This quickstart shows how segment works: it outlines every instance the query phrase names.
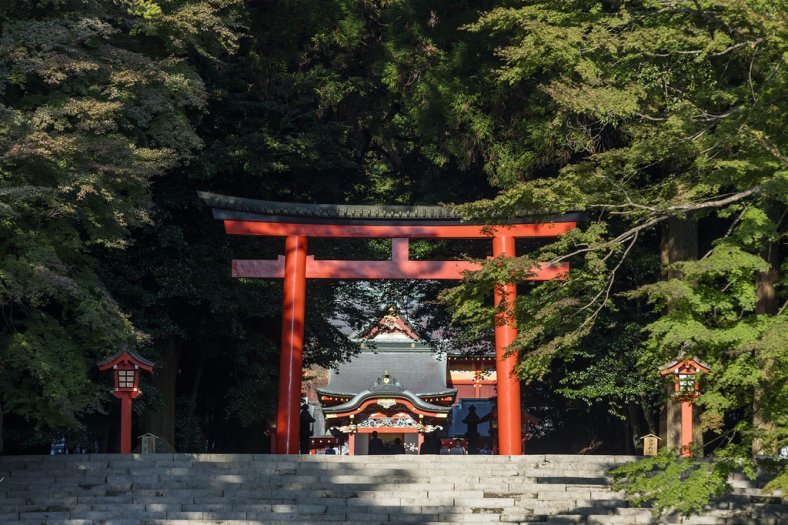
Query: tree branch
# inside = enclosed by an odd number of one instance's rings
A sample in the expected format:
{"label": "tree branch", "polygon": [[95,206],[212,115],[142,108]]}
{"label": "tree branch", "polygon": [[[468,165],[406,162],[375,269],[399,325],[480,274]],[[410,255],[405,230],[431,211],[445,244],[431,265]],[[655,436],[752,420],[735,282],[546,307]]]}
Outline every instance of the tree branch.
{"label": "tree branch", "polygon": [[776,158],[784,165],[788,165],[788,158],[781,152],[779,148],[768,140],[763,134],[758,132],[754,130],[749,130],[750,132],[766,150]]}
{"label": "tree branch", "polygon": [[670,218],[677,215],[706,209],[719,208],[737,202],[760,192],[763,186],[759,185],[750,189],[729,195],[725,197],[698,203],[676,205],[667,207],[661,210],[662,215],[652,218],[643,223],[629,229],[610,240],[603,242],[598,245],[589,247],[575,251],[569,254],[552,259],[548,264],[556,264],[573,256],[603,249],[607,249],[613,246],[627,241],[641,232]]}
{"label": "tree branch", "polygon": [[656,122],[659,122],[667,120],[666,118],[662,117],[653,117],[639,112],[634,114],[643,119]]}
{"label": "tree branch", "polygon": [[604,293],[604,298],[593,314],[586,319],[577,329],[578,332],[583,329],[589,322],[593,322],[597,317],[609,298],[610,292],[615,281],[616,274],[631,250],[637,240],[638,235],[635,234],[616,265],[611,272],[605,289],[600,291],[591,301],[576,312],[578,314],[592,305],[597,302],[600,296]]}
{"label": "tree branch", "polygon": [[[762,38],[757,38],[755,40],[737,43],[732,45],[725,49],[719,52],[710,54],[709,56],[720,57],[738,48],[748,45],[754,47],[765,40]],[[705,50],[680,50],[669,53],[659,53],[645,52],[646,56],[659,57],[668,57],[676,55],[701,55]]]}
{"label": "tree branch", "polygon": [[[729,237],[732,233],[734,229],[748,210],[751,208],[748,204],[735,218],[732,222],[722,239]],[[713,252],[713,248],[701,257],[701,260],[706,259]]]}

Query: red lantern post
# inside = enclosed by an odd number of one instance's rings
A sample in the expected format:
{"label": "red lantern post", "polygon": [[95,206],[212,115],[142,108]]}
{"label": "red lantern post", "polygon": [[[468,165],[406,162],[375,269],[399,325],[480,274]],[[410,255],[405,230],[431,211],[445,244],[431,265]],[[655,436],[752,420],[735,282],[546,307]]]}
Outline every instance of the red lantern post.
{"label": "red lantern post", "polygon": [[692,404],[694,399],[700,396],[697,374],[701,372],[710,372],[709,366],[692,358],[685,358],[683,353],[679,358],[667,364],[660,368],[660,375],[667,376],[673,373],[675,386],[674,399],[682,403],[681,408],[681,457],[690,457],[692,444],[693,410]]}
{"label": "red lantern post", "polygon": [[132,400],[142,395],[139,385],[139,371],[144,370],[148,372],[153,372],[154,363],[143,358],[135,353],[124,350],[96,364],[100,371],[113,370],[114,385],[113,394],[121,400],[121,436],[120,453],[126,454],[131,452],[131,416]]}

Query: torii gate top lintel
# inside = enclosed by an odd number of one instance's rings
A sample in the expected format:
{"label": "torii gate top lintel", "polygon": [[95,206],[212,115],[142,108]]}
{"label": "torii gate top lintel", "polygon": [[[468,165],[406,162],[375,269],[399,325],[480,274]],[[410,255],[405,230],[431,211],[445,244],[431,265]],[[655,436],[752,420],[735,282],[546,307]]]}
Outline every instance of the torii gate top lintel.
{"label": "torii gate top lintel", "polygon": [[573,228],[582,217],[579,212],[560,215],[524,215],[497,221],[492,227],[465,221],[456,210],[443,206],[364,205],[308,204],[278,202],[228,196],[205,192],[198,192],[198,196],[212,208],[214,218],[224,221],[227,234],[275,236],[304,235],[309,237],[366,238],[491,238],[497,235],[517,238],[526,237],[548,237],[559,236]]}
{"label": "torii gate top lintel", "polygon": [[[306,239],[310,237],[347,238],[392,238],[392,258],[388,261],[317,260],[312,256],[306,256],[306,278],[355,279],[461,279],[464,272],[478,270],[481,265],[471,261],[414,261],[409,259],[409,238],[501,239],[505,237],[511,240],[522,237],[553,237],[562,235],[575,227],[580,217],[578,213],[542,218],[550,222],[539,222],[533,217],[523,216],[492,226],[469,224],[453,209],[441,206],[390,206],[307,204],[288,203],[242,198],[199,192],[199,197],[212,207],[214,217],[223,221],[226,233],[233,235],[271,236]],[[285,274],[285,256],[270,260],[232,260],[232,276],[245,278],[283,278]],[[544,280],[560,278],[568,272],[568,264],[559,264],[536,267],[529,280]],[[507,253],[513,255],[513,248]]]}

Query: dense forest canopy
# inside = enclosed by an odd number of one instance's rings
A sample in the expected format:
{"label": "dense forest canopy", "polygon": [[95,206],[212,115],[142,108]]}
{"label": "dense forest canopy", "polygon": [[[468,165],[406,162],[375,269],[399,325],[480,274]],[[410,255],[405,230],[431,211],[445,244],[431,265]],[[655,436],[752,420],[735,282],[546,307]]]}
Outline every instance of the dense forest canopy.
{"label": "dense forest canopy", "polygon": [[[137,409],[140,426],[172,441],[179,450],[263,450],[262,438],[253,445],[225,429],[253,428],[243,435],[262,436],[276,402],[280,283],[230,280],[227,262],[234,257],[276,257],[283,247],[276,240],[228,239],[196,197],[197,189],[271,200],[348,203],[455,204],[469,219],[494,221],[518,212],[586,212],[583,225],[555,242],[518,245],[521,256],[503,264],[490,264],[450,289],[428,282],[315,284],[308,294],[307,362],[328,366],[356,351],[333,320],[359,326],[391,301],[409,305],[428,333],[440,333],[453,346],[475,348],[489,340],[494,318],[491,291],[496,282],[525,277],[536,262],[570,262],[572,269],[568,280],[521,285],[517,308],[520,334],[512,348],[533,399],[581,410],[621,431],[598,451],[631,452],[639,436],[659,429],[668,398],[657,367],[684,352],[710,364],[699,403],[707,451],[730,460],[719,468],[731,468],[755,454],[771,454],[788,444],[788,359],[784,269],[785,214],[788,185],[786,142],[786,10],[783,3],[758,0],[521,1],[291,0],[6,0],[0,9],[0,444],[9,452],[41,450],[55,436],[111,448],[108,411],[116,410],[93,364],[126,343],[159,364]],[[387,257],[387,242],[313,243],[316,254],[349,257]],[[417,258],[486,257],[475,243],[413,243]]]}

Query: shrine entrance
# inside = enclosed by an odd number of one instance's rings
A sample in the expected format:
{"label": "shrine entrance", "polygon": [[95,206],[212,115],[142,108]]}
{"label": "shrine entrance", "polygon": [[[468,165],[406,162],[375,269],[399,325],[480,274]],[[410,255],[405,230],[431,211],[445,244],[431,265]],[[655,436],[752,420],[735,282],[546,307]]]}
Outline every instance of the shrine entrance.
{"label": "shrine entrance", "polygon": [[[578,214],[551,217],[548,223],[528,217],[519,217],[493,225],[467,224],[453,209],[437,206],[385,206],[298,204],[255,200],[200,192],[198,196],[212,208],[214,218],[222,220],[227,234],[285,237],[285,255],[275,260],[232,260],[232,276],[248,278],[284,278],[284,287],[279,392],[276,434],[276,454],[295,454],[299,452],[299,418],[301,391],[306,279],[462,279],[463,272],[480,269],[480,264],[467,261],[412,261],[408,255],[410,238],[443,239],[492,239],[492,257],[514,257],[516,238],[554,237],[564,234],[576,226]],[[517,357],[506,353],[517,334],[513,313],[508,307],[496,314],[495,340],[498,389],[498,451],[505,456],[522,454],[520,383],[513,371]],[[317,260],[307,254],[309,237],[338,238],[390,238],[392,242],[392,258],[388,261]],[[535,267],[527,280],[561,279],[568,271],[568,264]],[[494,304],[513,305],[516,297],[516,283],[504,283],[494,290]]]}
{"label": "shrine entrance", "polygon": [[330,394],[319,389],[323,415],[332,428],[345,435],[348,442],[348,451],[350,455],[365,455],[369,453],[368,445],[370,436],[374,431],[386,445],[391,445],[395,439],[399,439],[404,448],[404,453],[418,454],[419,449],[427,434],[443,429],[451,410],[456,391],[451,389],[426,395],[419,395],[408,389],[386,371],[375,383],[365,390],[356,394]]}

